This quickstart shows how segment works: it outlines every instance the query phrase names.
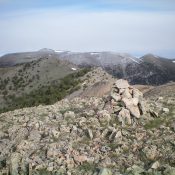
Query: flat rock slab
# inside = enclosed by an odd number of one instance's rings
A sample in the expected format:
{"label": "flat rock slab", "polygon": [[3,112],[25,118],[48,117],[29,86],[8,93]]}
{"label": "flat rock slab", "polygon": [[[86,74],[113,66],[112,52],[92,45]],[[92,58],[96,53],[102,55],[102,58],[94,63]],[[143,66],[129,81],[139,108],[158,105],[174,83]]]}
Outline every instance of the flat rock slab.
{"label": "flat rock slab", "polygon": [[121,79],[120,79],[116,81],[114,85],[118,88],[121,89],[125,89],[130,87],[130,84],[129,86],[128,81]]}

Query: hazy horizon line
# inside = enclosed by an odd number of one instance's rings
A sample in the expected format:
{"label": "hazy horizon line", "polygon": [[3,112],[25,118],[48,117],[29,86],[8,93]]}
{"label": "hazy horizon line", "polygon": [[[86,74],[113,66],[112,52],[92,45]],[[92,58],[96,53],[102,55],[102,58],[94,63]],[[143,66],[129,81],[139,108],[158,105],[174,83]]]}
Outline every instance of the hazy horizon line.
{"label": "hazy horizon line", "polygon": [[128,51],[129,52],[125,51],[109,50],[78,50],[62,49],[53,49],[45,47],[43,48],[37,49],[33,49],[32,51],[32,49],[17,51],[2,52],[2,54],[0,51],[0,57],[10,54],[23,53],[33,52],[37,52],[43,49],[46,49],[56,51],[68,52],[75,53],[93,53],[98,52],[96,53],[100,52],[98,53],[105,52],[111,52],[121,54],[128,54],[138,58],[140,58],[146,55],[150,55],[149,54],[160,57],[170,59],[175,59],[175,56],[170,56],[163,54],[159,53],[161,54],[155,54],[154,52],[136,53],[137,52],[132,53]]}

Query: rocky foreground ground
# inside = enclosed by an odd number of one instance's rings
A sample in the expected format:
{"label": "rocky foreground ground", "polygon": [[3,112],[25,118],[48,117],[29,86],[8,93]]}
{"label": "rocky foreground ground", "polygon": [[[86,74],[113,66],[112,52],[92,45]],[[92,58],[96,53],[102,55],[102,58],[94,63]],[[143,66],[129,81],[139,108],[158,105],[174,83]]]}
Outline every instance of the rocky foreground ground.
{"label": "rocky foreground ground", "polygon": [[6,113],[0,114],[0,174],[7,175],[44,175],[48,174],[61,175],[129,175],[175,175],[175,119],[174,98],[168,99],[161,97],[155,97],[151,101],[143,99],[143,94],[138,90],[130,86],[126,80],[117,80],[112,87],[110,95],[107,95],[102,98],[92,97],[76,98],[69,100],[65,99],[53,105],[47,106],[41,106],[17,110]]}

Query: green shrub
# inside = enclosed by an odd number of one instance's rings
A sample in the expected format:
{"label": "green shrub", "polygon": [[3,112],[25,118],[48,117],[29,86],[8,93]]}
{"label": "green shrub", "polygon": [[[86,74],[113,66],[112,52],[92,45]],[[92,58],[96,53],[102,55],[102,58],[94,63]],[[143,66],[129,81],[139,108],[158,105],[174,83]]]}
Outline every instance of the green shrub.
{"label": "green shrub", "polygon": [[[22,95],[24,96],[18,97],[13,96],[10,98],[10,102],[8,103],[8,107],[1,110],[0,112],[4,112],[20,108],[28,107],[37,106],[41,104],[46,105],[52,104],[62,99],[66,96],[79,89],[80,87],[79,85],[80,81],[80,77],[84,76],[86,73],[90,71],[90,69],[88,68],[84,68],[86,69],[83,69],[78,72],[73,73],[68,75],[62,79],[60,81],[58,85],[58,83],[54,85],[44,86],[42,86],[37,90],[32,91],[28,94]],[[18,84],[15,84],[16,88],[20,86],[22,86],[18,83],[20,82],[17,77],[14,77],[14,82]]]}

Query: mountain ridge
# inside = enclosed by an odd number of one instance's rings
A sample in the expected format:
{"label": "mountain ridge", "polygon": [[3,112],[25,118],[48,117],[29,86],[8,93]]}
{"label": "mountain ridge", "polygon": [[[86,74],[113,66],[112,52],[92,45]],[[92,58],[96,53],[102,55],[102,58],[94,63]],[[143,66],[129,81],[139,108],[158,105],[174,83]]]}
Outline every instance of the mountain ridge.
{"label": "mountain ridge", "polygon": [[139,58],[138,58],[126,53],[108,52],[79,52],[61,51],[57,51],[50,49],[45,48],[35,52],[17,53],[8,55],[4,55],[4,56],[0,58],[0,67],[10,67],[14,66],[18,64],[34,61],[45,58],[52,59],[56,59],[64,61],[67,61],[80,67],[102,67],[106,71],[112,75],[117,78],[123,78],[128,80],[132,84],[158,85],[166,83],[170,81],[175,81],[175,65],[174,60],[172,60],[153,55],[154,54],[147,54]]}

